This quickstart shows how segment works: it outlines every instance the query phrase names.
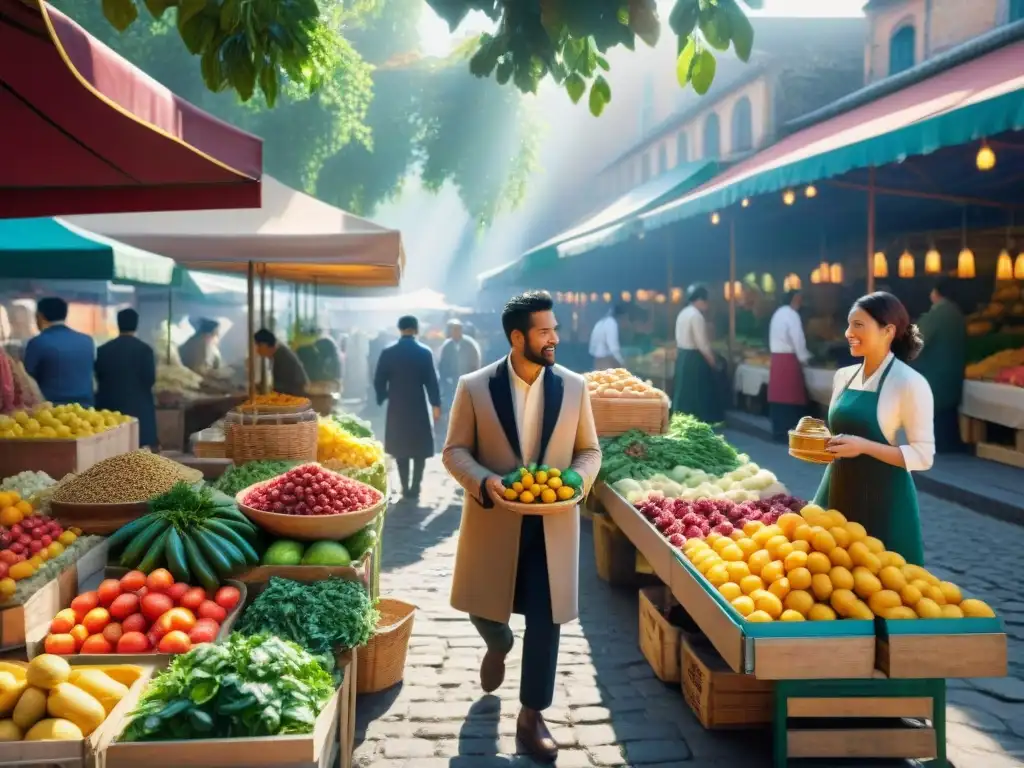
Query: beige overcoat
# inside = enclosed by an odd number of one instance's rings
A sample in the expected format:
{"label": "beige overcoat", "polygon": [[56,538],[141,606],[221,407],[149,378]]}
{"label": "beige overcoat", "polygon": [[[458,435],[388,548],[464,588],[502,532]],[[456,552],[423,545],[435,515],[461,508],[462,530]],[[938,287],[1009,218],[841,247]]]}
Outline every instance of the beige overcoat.
{"label": "beige overcoat", "polygon": [[[522,465],[512,442],[518,443],[506,357],[499,361],[461,378],[455,395],[443,457],[444,466],[465,491],[451,596],[453,608],[494,621],[507,622],[512,612],[522,518],[518,514],[492,504],[482,485],[492,475],[504,476]],[[600,470],[601,454],[586,383],[582,376],[555,365],[545,372],[544,396],[545,427],[542,431],[542,447],[547,436],[546,448],[537,463],[576,470],[584,480],[584,495],[588,494]],[[553,621],[561,625],[577,618],[580,523],[578,508],[543,517]]]}

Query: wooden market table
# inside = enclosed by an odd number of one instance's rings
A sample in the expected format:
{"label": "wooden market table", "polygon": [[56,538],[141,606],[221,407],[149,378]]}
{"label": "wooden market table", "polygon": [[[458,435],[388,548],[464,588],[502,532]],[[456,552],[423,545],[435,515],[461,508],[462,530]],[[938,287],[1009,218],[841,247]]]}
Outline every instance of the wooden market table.
{"label": "wooden market table", "polygon": [[190,435],[207,427],[223,417],[236,406],[245,401],[246,394],[225,394],[223,395],[204,395],[183,398],[177,405],[157,406],[157,427],[159,444],[165,450],[188,452],[190,447],[187,443]]}
{"label": "wooden market table", "polygon": [[[1024,388],[989,381],[965,380],[960,410],[961,418],[961,435],[965,442],[974,446],[978,457],[1024,469]],[[1001,443],[992,441],[992,425],[1002,428],[1008,439]]]}

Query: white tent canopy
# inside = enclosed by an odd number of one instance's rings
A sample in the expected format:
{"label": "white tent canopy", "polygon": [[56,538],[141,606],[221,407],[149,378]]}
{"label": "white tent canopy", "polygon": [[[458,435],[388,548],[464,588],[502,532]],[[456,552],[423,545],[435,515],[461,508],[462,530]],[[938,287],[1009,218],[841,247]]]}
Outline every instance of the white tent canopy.
{"label": "white tent canopy", "polygon": [[327,204],[265,175],[262,181],[262,201],[261,208],[91,215],[67,217],[73,225],[167,257],[190,269],[246,273],[250,261],[260,265],[257,272],[269,278],[319,284],[373,287],[399,285],[405,259],[400,232],[391,230]]}
{"label": "white tent canopy", "polygon": [[442,293],[429,289],[422,289],[417,291],[397,295],[356,298],[349,298],[331,301],[331,308],[343,312],[395,312],[432,311],[456,313],[468,313],[470,309],[449,304]]}

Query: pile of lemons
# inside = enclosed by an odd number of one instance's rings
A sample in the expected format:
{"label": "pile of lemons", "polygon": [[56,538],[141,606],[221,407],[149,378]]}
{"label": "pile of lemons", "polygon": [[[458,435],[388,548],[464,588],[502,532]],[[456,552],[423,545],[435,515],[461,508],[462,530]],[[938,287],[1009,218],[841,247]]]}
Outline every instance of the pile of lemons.
{"label": "pile of lemons", "polygon": [[78,404],[69,404],[57,406],[47,405],[38,407],[30,413],[25,411],[17,411],[9,416],[0,415],[0,438],[13,439],[76,439],[101,433],[131,421],[131,417],[116,411],[100,410],[84,407]]}
{"label": "pile of lemons", "polygon": [[984,601],[964,598],[958,585],[941,580],[922,567],[907,563],[899,553],[887,551],[882,541],[869,535],[861,524],[849,521],[839,512],[807,504],[799,514],[787,513],[771,526],[753,520],[728,536],[713,533],[705,539],[689,539],[681,549],[687,558],[747,621],[756,622],[852,619],[871,620],[876,616],[888,619],[982,618],[996,615]]}
{"label": "pile of lemons", "polygon": [[577,494],[575,485],[578,475],[572,470],[563,471],[557,468],[540,467],[533,469],[525,467],[502,480],[506,487],[504,494],[506,500],[527,504],[536,503],[548,504],[571,499]]}
{"label": "pile of lemons", "polygon": [[361,438],[351,435],[331,418],[320,418],[318,422],[317,453],[317,460],[322,463],[330,461],[336,461],[347,467],[362,468],[369,467],[384,457],[383,448],[379,442],[371,438]]}

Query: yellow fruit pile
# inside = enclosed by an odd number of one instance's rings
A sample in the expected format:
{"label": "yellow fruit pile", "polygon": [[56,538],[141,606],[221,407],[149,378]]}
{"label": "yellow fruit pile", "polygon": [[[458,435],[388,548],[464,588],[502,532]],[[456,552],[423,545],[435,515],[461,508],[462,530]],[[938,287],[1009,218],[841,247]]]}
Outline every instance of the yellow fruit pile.
{"label": "yellow fruit pile", "polygon": [[369,467],[383,458],[383,448],[379,442],[371,438],[357,438],[346,431],[331,418],[320,418],[318,424],[317,460],[322,463],[333,460],[337,461],[347,467],[360,468]]}
{"label": "yellow fruit pile", "polygon": [[42,406],[29,413],[25,411],[17,411],[9,416],[0,415],[0,438],[11,439],[75,439],[95,435],[131,421],[130,417],[115,411],[86,408],[76,404],[53,406]]}
{"label": "yellow fruit pile", "polygon": [[729,536],[712,533],[705,540],[689,539],[682,552],[747,621],[756,622],[852,619],[871,620],[876,616],[891,619],[994,617],[992,609],[981,600],[963,599],[959,586],[939,579],[920,566],[908,565],[900,554],[886,550],[882,541],[868,535],[863,525],[847,521],[840,512],[808,504],[799,514],[786,513],[773,526],[752,520]]}
{"label": "yellow fruit pile", "polygon": [[665,393],[653,386],[650,382],[646,382],[633,375],[627,369],[620,368],[585,373],[585,377],[591,397],[662,399],[666,398]]}
{"label": "yellow fruit pile", "polygon": [[574,488],[563,482],[562,473],[558,468],[540,469],[533,475],[526,467],[519,470],[520,479],[507,487],[504,493],[506,500],[527,504],[535,503],[548,504],[571,499],[575,496],[576,492]]}
{"label": "yellow fruit pile", "polygon": [[291,408],[310,407],[310,399],[276,392],[267,394],[261,394],[247,400],[239,406],[239,410],[244,411],[253,411],[261,408],[286,407]]}
{"label": "yellow fruit pile", "polygon": [[1004,369],[1024,365],[1024,348],[1000,351],[980,361],[967,366],[965,370],[965,377],[969,379],[981,379],[992,378]]}

